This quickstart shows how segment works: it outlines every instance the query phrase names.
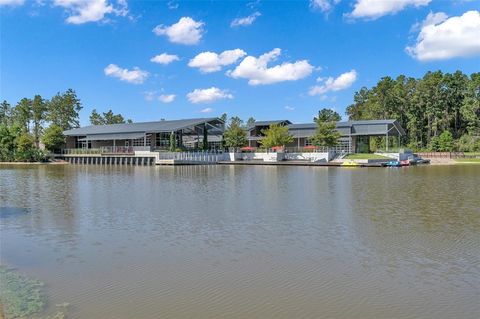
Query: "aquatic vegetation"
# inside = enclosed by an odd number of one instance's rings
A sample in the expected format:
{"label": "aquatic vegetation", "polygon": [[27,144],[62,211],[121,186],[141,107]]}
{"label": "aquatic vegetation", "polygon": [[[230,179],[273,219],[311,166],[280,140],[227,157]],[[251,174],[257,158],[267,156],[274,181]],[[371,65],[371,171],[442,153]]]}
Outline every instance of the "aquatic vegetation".
{"label": "aquatic vegetation", "polygon": [[[0,304],[3,308],[5,319],[12,319],[29,317],[33,319],[64,319],[66,310],[69,304],[65,303],[54,305],[59,309],[52,315],[38,317],[37,315],[44,310],[46,303],[46,298],[44,292],[42,291],[43,283],[38,280],[30,278],[4,266],[0,265]],[[0,318],[3,318],[1,313]]]}
{"label": "aquatic vegetation", "polygon": [[45,305],[45,298],[41,290],[43,285],[40,281],[27,277],[7,268],[3,266],[0,266],[0,299],[3,304],[6,317],[10,319],[17,318],[23,318],[42,311]]}

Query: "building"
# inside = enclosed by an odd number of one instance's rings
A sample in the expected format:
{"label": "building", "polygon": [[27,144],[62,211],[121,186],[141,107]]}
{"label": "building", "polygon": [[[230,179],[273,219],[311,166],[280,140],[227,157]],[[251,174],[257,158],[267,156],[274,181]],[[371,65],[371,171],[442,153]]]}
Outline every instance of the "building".
{"label": "building", "polygon": [[122,124],[88,126],[69,130],[64,132],[66,139],[66,149],[91,148],[102,148],[107,149],[126,148],[130,149],[135,147],[153,150],[154,149],[169,149],[171,134],[173,134],[178,147],[188,148],[192,149],[201,147],[205,135],[210,148],[214,149],[220,147],[224,128],[224,124],[222,120],[218,118],[197,118],[195,119],[169,120],[164,120],[152,122],[146,122]]}
{"label": "building", "polygon": [[[178,148],[189,149],[201,148],[205,135],[210,149],[221,149],[224,129],[224,122],[218,118],[198,118],[190,119],[122,124],[89,126],[65,131],[67,149],[111,149],[145,150],[168,149],[172,133]],[[376,136],[387,136],[387,149],[393,138],[399,139],[406,133],[396,120],[366,120],[364,121],[354,121],[338,122],[335,127],[341,135],[336,150],[350,153],[363,152],[368,152],[370,138]],[[263,131],[273,125],[282,125],[287,126],[290,134],[294,137],[294,141],[285,147],[298,148],[303,148],[311,145],[311,137],[316,133],[317,123],[294,124],[288,120],[274,120],[270,121],[257,121],[246,129],[247,133],[248,147],[259,147],[261,140],[264,136]]]}
{"label": "building", "polygon": [[[365,120],[361,121],[353,121],[339,122],[335,125],[337,130],[341,135],[338,145],[335,147],[339,150],[343,150],[350,153],[363,152],[368,152],[370,137],[379,136],[383,136],[387,137],[387,141],[394,137],[400,139],[401,136],[405,135],[405,131],[396,120]],[[294,141],[286,147],[296,147],[300,148],[311,145],[310,139],[315,133],[317,127],[317,123],[293,124],[287,120],[274,120],[272,121],[260,121],[256,122],[248,128],[248,140],[249,146],[254,147],[260,146],[259,142],[263,137],[263,130],[274,124],[283,125],[287,126],[290,134],[294,137]],[[388,142],[386,146],[388,148]]]}

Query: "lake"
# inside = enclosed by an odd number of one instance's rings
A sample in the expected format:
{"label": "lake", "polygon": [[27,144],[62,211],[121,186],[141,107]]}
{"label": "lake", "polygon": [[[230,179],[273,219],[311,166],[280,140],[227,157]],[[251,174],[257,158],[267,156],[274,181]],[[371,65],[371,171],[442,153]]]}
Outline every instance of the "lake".
{"label": "lake", "polygon": [[0,261],[44,282],[51,312],[55,304],[69,302],[68,318],[289,318],[480,318],[480,165],[428,166],[401,168],[351,168],[248,166],[113,167],[70,165],[12,166],[2,165],[0,169]]}

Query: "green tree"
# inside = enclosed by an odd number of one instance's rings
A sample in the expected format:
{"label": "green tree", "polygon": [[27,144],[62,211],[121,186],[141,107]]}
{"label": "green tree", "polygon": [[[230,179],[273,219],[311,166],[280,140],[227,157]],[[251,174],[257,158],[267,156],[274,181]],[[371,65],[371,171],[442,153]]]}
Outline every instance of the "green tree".
{"label": "green tree", "polygon": [[237,117],[232,117],[224,133],[223,137],[225,146],[229,148],[237,148],[245,146],[247,143],[247,135],[246,131],[242,128],[242,120]]}
{"label": "green tree", "polygon": [[14,122],[25,132],[29,132],[30,126],[30,122],[32,118],[32,100],[31,100],[27,98],[23,98],[18,103],[13,110],[13,112]]}
{"label": "green tree", "polygon": [[174,132],[171,132],[169,138],[169,151],[174,152],[176,149],[176,140]]}
{"label": "green tree", "polygon": [[453,151],[454,142],[452,133],[448,131],[445,131],[441,133],[438,139],[438,144],[440,152],[441,151],[447,152]]}
{"label": "green tree", "polygon": [[261,145],[266,148],[270,148],[276,146],[284,146],[290,143],[294,140],[292,136],[288,133],[288,127],[276,124],[272,124],[268,129],[262,130],[264,137],[260,142]]}
{"label": "green tree", "polygon": [[247,128],[251,127],[255,124],[256,120],[252,117],[250,117],[247,121],[246,126]]}
{"label": "green tree", "polygon": [[34,147],[34,139],[31,135],[31,134],[23,132],[18,138],[17,141],[17,151],[22,152],[27,152],[33,149]]}
{"label": "green tree", "polygon": [[221,120],[225,123],[227,123],[228,117],[227,113],[223,113],[220,117]]}
{"label": "green tree", "polygon": [[[126,123],[125,119],[124,118],[121,114],[114,114],[112,110],[109,110],[101,115],[95,110],[97,109],[93,109],[91,114],[89,118],[92,125],[104,125],[117,124],[121,124]],[[132,122],[130,119],[126,121],[130,123]]]}
{"label": "green tree", "polygon": [[431,151],[436,151],[434,152],[440,151],[440,146],[439,137],[437,136],[435,136],[431,138],[429,142],[428,149]]}
{"label": "green tree", "polygon": [[336,129],[336,122],[332,121],[323,121],[316,119],[317,126],[316,131],[314,135],[311,139],[313,145],[317,146],[321,146],[332,147],[338,144],[338,140],[341,135]]}
{"label": "green tree", "polygon": [[90,116],[89,117],[90,124],[95,125],[103,125],[105,124],[104,119],[101,114],[100,114],[95,110],[97,109],[93,109]]}
{"label": "green tree", "polygon": [[12,113],[11,105],[5,100],[0,104],[0,125],[2,125],[2,124],[6,126],[11,125],[11,121]]}
{"label": "green tree", "polygon": [[15,151],[17,146],[16,143],[17,137],[20,132],[20,128],[13,126],[7,126],[3,124],[0,124],[0,161],[13,161],[14,159]]}
{"label": "green tree", "polygon": [[79,127],[79,113],[82,108],[81,100],[77,96],[75,90],[69,89],[62,94],[58,93],[52,98],[48,104],[48,120],[53,124],[59,127],[63,130],[68,130],[74,128]]}
{"label": "green tree", "polygon": [[35,95],[34,99],[33,99],[31,108],[32,112],[33,128],[33,135],[35,145],[38,149],[40,137],[42,133],[43,128],[43,124],[46,119],[47,111],[47,104],[43,98],[39,95]]}
{"label": "green tree", "polygon": [[464,120],[465,126],[467,131],[472,134],[476,134],[480,135],[480,72],[472,74],[466,88],[465,97],[460,108],[460,112]]}
{"label": "green tree", "polygon": [[63,128],[56,124],[52,124],[47,128],[46,128],[42,137],[42,141],[44,144],[46,149],[52,152],[54,152],[60,149],[64,145],[65,141],[65,137],[63,134]]}
{"label": "green tree", "polygon": [[325,122],[337,122],[341,121],[341,116],[335,111],[331,109],[323,108],[318,112],[318,116],[314,118],[314,121],[318,123],[318,121]]}

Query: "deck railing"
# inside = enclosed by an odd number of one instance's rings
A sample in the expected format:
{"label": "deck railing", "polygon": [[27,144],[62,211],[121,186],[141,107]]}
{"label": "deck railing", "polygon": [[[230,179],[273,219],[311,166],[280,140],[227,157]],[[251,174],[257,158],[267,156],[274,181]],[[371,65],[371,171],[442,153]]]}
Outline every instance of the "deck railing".
{"label": "deck railing", "polygon": [[211,163],[215,163],[226,159],[227,154],[221,151],[204,151],[182,152],[171,152],[159,151],[159,160],[179,160],[190,161]]}
{"label": "deck railing", "polygon": [[423,158],[480,158],[480,154],[466,154],[463,152],[418,152],[417,155]]}
{"label": "deck railing", "polygon": [[109,154],[135,154],[136,151],[150,151],[150,146],[105,146],[105,147],[85,149],[81,148],[77,149],[63,149],[61,154],[68,155],[86,155]]}

